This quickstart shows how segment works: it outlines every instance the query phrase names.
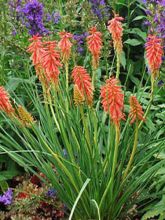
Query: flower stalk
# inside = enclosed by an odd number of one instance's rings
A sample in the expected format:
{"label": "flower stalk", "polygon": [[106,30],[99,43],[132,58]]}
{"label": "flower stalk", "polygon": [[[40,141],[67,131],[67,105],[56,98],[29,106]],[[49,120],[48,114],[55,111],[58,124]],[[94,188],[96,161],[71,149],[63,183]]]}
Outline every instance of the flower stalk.
{"label": "flower stalk", "polygon": [[117,66],[116,77],[118,80],[120,73],[120,56],[121,55],[117,54]]}
{"label": "flower stalk", "polygon": [[113,192],[113,188],[114,180],[115,172],[117,164],[118,155],[118,151],[120,139],[120,127],[119,125],[115,125],[115,146],[114,153],[113,164],[112,168],[111,181],[112,186],[111,188],[111,192]]}
{"label": "flower stalk", "polygon": [[68,62],[65,63],[66,79],[66,90],[68,94],[69,86],[69,73],[68,66]]}
{"label": "flower stalk", "polygon": [[138,120],[136,120],[135,130],[134,141],[133,147],[130,158],[125,171],[123,177],[123,181],[124,181],[128,174],[130,169],[133,162],[134,157],[136,152],[138,141],[138,130],[139,132],[138,124]]}
{"label": "flower stalk", "polygon": [[84,114],[84,110],[82,105],[80,105],[80,108],[79,106],[81,116],[84,129],[85,135],[86,140],[88,145],[90,154],[92,155],[92,152],[90,140],[90,135],[87,123],[86,124],[86,119]]}

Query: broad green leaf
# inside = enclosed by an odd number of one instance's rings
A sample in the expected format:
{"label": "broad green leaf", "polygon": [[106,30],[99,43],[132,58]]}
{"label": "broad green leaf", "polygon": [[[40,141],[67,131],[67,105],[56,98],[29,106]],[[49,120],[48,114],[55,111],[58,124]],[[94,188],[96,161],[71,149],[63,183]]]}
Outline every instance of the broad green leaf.
{"label": "broad green leaf", "polygon": [[126,58],[124,50],[121,54],[120,59],[120,61],[124,69],[125,69],[126,65]]}
{"label": "broad green leaf", "polygon": [[131,21],[136,21],[144,19],[146,19],[146,16],[142,15],[140,15],[136,17]]}
{"label": "broad green leaf", "polygon": [[142,44],[142,42],[136,39],[129,39],[124,42],[124,43],[132,46],[137,46]]}
{"label": "broad green leaf", "polygon": [[146,32],[144,32],[138,28],[134,28],[126,30],[126,33],[137,35],[139,36],[145,41],[147,36]]}

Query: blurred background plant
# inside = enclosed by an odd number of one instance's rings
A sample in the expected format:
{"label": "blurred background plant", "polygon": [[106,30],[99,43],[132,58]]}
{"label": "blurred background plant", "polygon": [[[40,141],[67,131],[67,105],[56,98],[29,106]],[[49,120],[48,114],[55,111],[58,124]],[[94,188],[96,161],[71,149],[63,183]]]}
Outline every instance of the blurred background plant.
{"label": "blurred background plant", "polygon": [[[0,211],[0,220],[10,219],[14,220],[29,219],[59,219],[64,218],[67,211],[64,205],[59,201],[57,192],[49,185],[47,185],[40,179],[36,175],[32,175],[26,174],[27,175],[14,177],[12,181],[13,189],[10,188],[8,191],[4,192],[3,197],[7,197],[1,202]],[[42,174],[39,175],[42,176]]]}

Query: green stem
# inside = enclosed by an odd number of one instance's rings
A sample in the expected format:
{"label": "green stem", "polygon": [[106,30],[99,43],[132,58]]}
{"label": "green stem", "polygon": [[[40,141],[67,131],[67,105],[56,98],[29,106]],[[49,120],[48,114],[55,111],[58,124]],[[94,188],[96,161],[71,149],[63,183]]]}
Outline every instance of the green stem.
{"label": "green stem", "polygon": [[60,12],[61,17],[63,14],[63,10],[62,1],[60,0],[58,0],[58,8]]}
{"label": "green stem", "polygon": [[118,80],[120,73],[120,57],[118,53],[117,56],[117,68],[116,77]]}
{"label": "green stem", "polygon": [[[48,95],[48,100],[49,104],[52,114],[53,118],[59,132],[60,131],[61,132],[59,124],[56,118],[55,113],[53,107],[51,95],[49,97]],[[55,90],[54,89],[54,91],[55,91]]]}
{"label": "green stem", "polygon": [[69,73],[68,66],[68,62],[65,63],[66,79],[66,90],[68,94],[69,84]]}
{"label": "green stem", "polygon": [[90,149],[89,148],[89,152],[91,153],[92,156],[92,151],[90,145],[90,136],[87,124],[86,123],[84,112],[83,107],[84,106],[80,105],[80,111],[81,115],[84,128],[85,133],[85,137],[88,145]]}
{"label": "green stem", "polygon": [[96,69],[93,68],[92,73],[93,73],[92,78],[93,91],[95,89],[96,75]]}
{"label": "green stem", "polygon": [[[149,112],[153,101],[154,95],[154,85],[155,81],[152,75],[151,76],[151,89],[150,98],[148,106],[144,115],[145,120]],[[138,127],[138,129],[140,129],[144,121],[141,121]]]}
{"label": "green stem", "polygon": [[132,151],[129,161],[127,165],[127,167],[124,173],[123,180],[125,180],[126,176],[127,176],[131,166],[136,152],[138,141],[138,129],[139,131],[138,127],[138,123],[136,120],[135,134],[134,138],[134,142]]}
{"label": "green stem", "polygon": [[116,0],[113,0],[113,8],[115,12],[116,10]]}
{"label": "green stem", "polygon": [[116,134],[115,139],[115,148],[114,153],[113,164],[111,177],[112,187],[113,185],[114,179],[116,166],[117,162],[118,152],[119,143],[120,137],[120,132],[119,125],[115,125],[115,130]]}
{"label": "green stem", "polygon": [[48,94],[47,90],[48,90],[45,85],[45,84],[41,82],[43,91],[44,102],[47,109],[48,107]]}

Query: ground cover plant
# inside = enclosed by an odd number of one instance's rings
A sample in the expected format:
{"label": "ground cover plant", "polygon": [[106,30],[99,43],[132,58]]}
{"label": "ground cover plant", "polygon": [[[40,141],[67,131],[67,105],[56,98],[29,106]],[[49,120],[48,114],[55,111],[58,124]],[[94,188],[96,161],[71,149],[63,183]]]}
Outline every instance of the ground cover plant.
{"label": "ground cover plant", "polygon": [[[10,1],[10,7],[9,14],[14,38],[9,37],[8,50],[13,63],[18,63],[13,72],[6,76],[6,65],[11,71],[11,64],[2,56],[2,64],[3,75],[1,85],[9,78],[6,88],[0,85],[0,104],[1,116],[0,135],[1,139],[0,143],[1,155],[11,158],[13,164],[17,164],[22,168],[7,166],[3,156],[2,163],[2,176],[0,180],[2,192],[0,196],[0,203],[4,212],[0,214],[4,218],[16,219],[20,218],[53,219],[60,218],[77,219],[147,219],[156,216],[160,219],[164,218],[164,160],[165,141],[164,112],[164,33],[164,21],[159,18],[164,16],[164,1],[113,1],[112,4],[105,1],[78,1],[58,2],[54,11],[53,2],[45,2],[45,9],[42,3],[36,0],[30,1]],[[20,184],[12,188],[12,183],[6,181],[23,172],[23,168],[33,181],[22,180]],[[11,54],[12,44],[14,54],[25,55],[18,61],[14,60]],[[46,196],[50,188],[57,193],[51,199]],[[29,213],[28,208],[31,203],[36,203],[32,213]],[[2,48],[7,43],[2,34]],[[6,172],[11,174],[5,176]],[[6,23],[4,19],[2,25]]]}

